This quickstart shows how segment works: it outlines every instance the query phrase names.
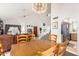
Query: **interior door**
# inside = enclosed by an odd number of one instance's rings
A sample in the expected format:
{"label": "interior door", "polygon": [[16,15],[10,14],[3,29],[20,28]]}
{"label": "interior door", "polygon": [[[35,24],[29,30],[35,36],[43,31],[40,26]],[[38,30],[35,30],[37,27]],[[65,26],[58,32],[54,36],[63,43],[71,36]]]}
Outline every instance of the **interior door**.
{"label": "interior door", "polygon": [[63,37],[64,40],[62,41],[69,40],[70,35],[69,32],[69,23],[65,22],[63,22],[61,26],[61,33]]}
{"label": "interior door", "polygon": [[37,26],[34,26],[33,29],[35,31],[33,31],[36,37],[38,36],[38,33]]}

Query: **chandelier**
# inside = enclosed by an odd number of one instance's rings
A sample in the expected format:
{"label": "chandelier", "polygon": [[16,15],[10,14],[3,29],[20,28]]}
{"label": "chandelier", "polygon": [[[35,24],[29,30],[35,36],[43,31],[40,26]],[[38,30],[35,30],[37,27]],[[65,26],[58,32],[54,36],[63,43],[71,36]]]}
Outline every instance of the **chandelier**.
{"label": "chandelier", "polygon": [[47,4],[45,3],[34,3],[32,6],[33,11],[39,14],[44,13],[46,12],[47,8]]}

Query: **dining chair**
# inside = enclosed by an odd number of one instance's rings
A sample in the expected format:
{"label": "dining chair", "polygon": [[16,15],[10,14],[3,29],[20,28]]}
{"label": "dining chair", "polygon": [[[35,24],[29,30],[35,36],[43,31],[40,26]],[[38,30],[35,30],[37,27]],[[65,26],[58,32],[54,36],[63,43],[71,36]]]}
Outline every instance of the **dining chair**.
{"label": "dining chair", "polygon": [[28,37],[29,40],[34,39],[35,39],[35,35],[33,34],[29,34]]}
{"label": "dining chair", "polygon": [[28,35],[22,34],[21,35],[17,35],[17,43],[20,42],[24,42],[28,40]]}
{"label": "dining chair", "polygon": [[65,55],[67,46],[65,43],[59,43],[58,46],[59,46],[58,50],[58,54],[56,55],[60,56]]}
{"label": "dining chair", "polygon": [[53,48],[53,52],[54,56],[61,56],[65,55],[67,46],[65,43],[57,43],[54,49]]}
{"label": "dining chair", "polygon": [[51,40],[52,40],[56,42],[57,40],[57,35],[55,34],[49,34],[50,41]]}

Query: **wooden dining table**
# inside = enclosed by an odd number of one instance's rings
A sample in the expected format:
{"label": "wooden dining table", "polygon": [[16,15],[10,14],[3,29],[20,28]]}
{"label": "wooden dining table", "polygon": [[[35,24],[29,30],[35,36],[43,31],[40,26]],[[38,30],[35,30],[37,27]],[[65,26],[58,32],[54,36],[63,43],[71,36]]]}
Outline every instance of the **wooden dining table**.
{"label": "wooden dining table", "polygon": [[[22,42],[15,44],[14,43],[11,47],[11,55],[14,56],[34,56],[38,54],[36,53],[40,51],[41,52],[42,52],[46,51],[51,48],[55,46],[56,44],[57,43],[51,40],[40,40],[36,39],[38,40],[32,40],[28,42]],[[53,50],[53,49],[52,48],[52,50]],[[51,50],[51,52],[52,52],[52,51]]]}

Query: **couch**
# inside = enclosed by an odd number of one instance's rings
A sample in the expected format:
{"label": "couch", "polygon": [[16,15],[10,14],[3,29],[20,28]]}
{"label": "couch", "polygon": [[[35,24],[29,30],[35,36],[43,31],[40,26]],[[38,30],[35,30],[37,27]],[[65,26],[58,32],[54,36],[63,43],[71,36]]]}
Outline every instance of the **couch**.
{"label": "couch", "polygon": [[11,35],[0,35],[0,43],[1,43],[3,47],[3,51],[7,51],[11,49],[11,45],[13,44],[13,36]]}

